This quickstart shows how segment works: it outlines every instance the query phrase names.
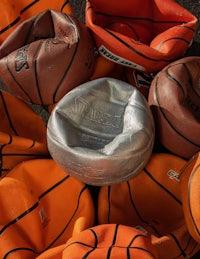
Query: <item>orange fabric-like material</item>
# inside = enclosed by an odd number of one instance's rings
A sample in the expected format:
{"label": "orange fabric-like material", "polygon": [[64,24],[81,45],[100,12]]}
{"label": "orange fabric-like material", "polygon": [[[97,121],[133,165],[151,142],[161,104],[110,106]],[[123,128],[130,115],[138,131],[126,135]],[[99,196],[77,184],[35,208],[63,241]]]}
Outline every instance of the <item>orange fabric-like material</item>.
{"label": "orange fabric-like material", "polygon": [[17,164],[22,161],[36,158],[40,158],[49,156],[46,140],[46,127],[44,122],[40,116],[28,106],[28,105],[12,95],[2,90],[0,92],[0,175],[3,176],[4,175]]}
{"label": "orange fabric-like material", "polygon": [[1,205],[0,224],[0,258],[5,258],[14,259],[18,258],[23,259],[30,259],[35,257],[49,248],[60,245],[66,242],[72,235],[90,227],[94,225],[94,211],[93,202],[89,191],[85,185],[72,178],[65,172],[51,159],[38,159],[23,162],[17,166],[6,176],[0,182],[0,201]]}
{"label": "orange fabric-like material", "polygon": [[181,189],[181,193],[183,204],[183,208],[186,222],[188,230],[193,238],[199,243],[200,243],[200,207],[199,203],[200,195],[200,154],[199,152],[191,158],[183,169],[182,169],[180,177]]}
{"label": "orange fabric-like material", "polygon": [[86,24],[90,29],[93,35],[100,54],[114,62],[148,73],[157,72],[169,63],[183,55],[191,43],[193,39],[197,26],[197,18],[173,0],[147,0],[144,4],[139,0],[134,1],[130,0],[123,1],[105,0],[91,0],[86,2],[86,9],[85,13],[86,19]]}
{"label": "orange fabric-like material", "polygon": [[[155,248],[152,244],[150,238],[147,233],[132,227],[127,226],[123,225],[111,224],[106,224],[104,225],[99,225],[81,232],[75,235],[67,241],[65,247],[61,246],[56,249],[51,249],[40,256],[36,259],[52,259],[56,258],[69,259],[78,259],[82,258],[99,259],[105,258],[122,259],[130,258],[145,259],[158,259],[157,252]],[[60,253],[63,249],[62,257]]]}
{"label": "orange fabric-like material", "polygon": [[184,217],[181,198],[179,177],[180,171],[186,163],[186,161],[176,156],[163,153],[153,153],[149,162],[141,173],[133,179],[118,185],[114,185],[101,188],[99,196],[98,207],[98,220],[99,224],[112,223],[125,224],[131,226],[140,226],[148,231],[151,236],[152,243],[157,247],[159,258],[166,259],[179,258],[179,259],[194,255],[200,248],[196,241],[192,239],[187,230]]}
{"label": "orange fabric-like material", "polygon": [[52,9],[64,12],[72,15],[73,13],[71,6],[68,0],[50,0],[52,1],[44,0],[21,0],[17,1],[7,0],[1,0],[0,3],[1,16],[0,17],[0,46],[2,43],[13,30],[21,23],[25,20],[47,9]]}

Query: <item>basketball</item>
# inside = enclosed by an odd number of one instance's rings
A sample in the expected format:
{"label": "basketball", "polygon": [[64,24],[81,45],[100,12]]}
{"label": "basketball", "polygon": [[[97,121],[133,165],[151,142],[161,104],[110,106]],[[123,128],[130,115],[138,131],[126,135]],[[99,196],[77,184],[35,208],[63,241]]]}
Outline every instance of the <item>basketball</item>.
{"label": "basketball", "polygon": [[1,209],[0,220],[1,224],[0,247],[0,258],[22,258],[35,259],[41,253],[51,247],[55,247],[63,244],[73,235],[93,226],[94,222],[94,208],[92,199],[89,190],[86,186],[67,174],[51,159],[35,159],[20,163],[14,168],[0,182],[0,191]]}
{"label": "basketball", "polygon": [[145,9],[141,0],[126,0],[125,2],[121,0],[116,1],[112,0],[91,0],[86,2],[86,12],[85,10],[86,25],[91,31],[97,46],[99,53],[108,59],[123,66],[132,68],[148,74],[152,73],[156,73],[173,61],[183,55],[190,45],[194,37],[197,26],[197,19],[193,14],[189,12],[180,5],[174,1],[168,1],[163,4],[163,0],[151,0],[145,1]]}
{"label": "basketball", "polygon": [[181,172],[180,178],[181,188],[181,193],[183,204],[183,208],[186,222],[188,229],[188,230],[193,238],[199,243],[200,243],[200,208],[199,204],[200,194],[200,153],[198,153],[190,159],[184,167]]}
{"label": "basketball", "polygon": [[25,101],[36,104],[49,105],[58,102],[68,91],[82,83],[88,81],[93,72],[94,65],[96,57],[96,52],[93,40],[86,26],[75,18],[65,13],[53,10],[48,10],[38,14],[25,21],[16,28],[3,43],[0,48],[0,76],[5,85],[16,95]]}
{"label": "basketball", "polygon": [[127,180],[138,174],[148,161],[152,152],[154,141],[154,122],[151,111],[145,98],[138,90],[126,82],[112,78],[106,77],[90,81],[77,87],[72,90],[61,99],[53,110],[47,124],[47,140],[49,152],[54,160],[65,170],[71,175],[80,181],[89,184],[98,186],[117,183]]}
{"label": "basketball", "polygon": [[154,117],[156,132],[156,140],[171,152],[186,159],[190,159],[194,154],[200,150],[200,91],[199,87],[200,57],[194,56],[196,57],[187,57],[177,60],[166,67],[156,75],[150,87],[148,101]]}
{"label": "basketball", "polygon": [[146,232],[136,228],[130,227],[125,225],[109,224],[103,224],[83,231],[79,234],[75,235],[70,239],[68,241],[63,252],[63,259],[74,258],[72,259],[85,258],[87,257],[92,259],[103,258],[128,259],[128,258],[147,259],[158,259],[157,252],[155,248],[152,244],[150,238]]}
{"label": "basketball", "polygon": [[150,233],[152,242],[155,246],[158,252],[159,258],[165,259],[174,258],[183,258],[194,255],[200,248],[198,244],[191,236],[187,229],[185,221],[181,197],[179,176],[181,169],[185,166],[186,162],[185,160],[177,156],[165,153],[153,153],[150,160],[143,170],[133,179],[116,185],[101,187],[98,199],[98,224],[114,223],[117,224],[125,224],[131,226],[140,226]]}

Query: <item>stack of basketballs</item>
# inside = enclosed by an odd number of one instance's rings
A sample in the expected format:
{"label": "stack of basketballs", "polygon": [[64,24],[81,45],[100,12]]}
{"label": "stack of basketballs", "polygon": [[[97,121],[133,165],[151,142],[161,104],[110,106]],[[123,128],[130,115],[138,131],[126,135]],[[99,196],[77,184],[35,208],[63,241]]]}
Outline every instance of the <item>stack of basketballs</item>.
{"label": "stack of basketballs", "polygon": [[[0,77],[4,86],[0,93],[0,255],[4,259],[42,259],[105,258],[170,259],[197,258],[200,246],[200,56],[191,56],[186,54],[193,41],[198,25],[198,19],[187,10],[173,0],[129,0],[123,1],[87,0],[85,7],[85,22],[80,21],[74,13],[69,1],[61,0],[19,1],[13,4],[9,0],[0,2],[1,11],[0,24]],[[38,111],[38,107],[47,113],[47,121]]]}

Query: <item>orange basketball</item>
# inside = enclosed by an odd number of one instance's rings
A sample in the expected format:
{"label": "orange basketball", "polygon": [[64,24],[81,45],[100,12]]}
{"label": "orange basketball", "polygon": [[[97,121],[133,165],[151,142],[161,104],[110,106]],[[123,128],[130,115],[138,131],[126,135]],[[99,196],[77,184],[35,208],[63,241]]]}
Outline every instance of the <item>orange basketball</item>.
{"label": "orange basketball", "polygon": [[103,224],[90,228],[79,233],[73,236],[67,242],[65,246],[61,246],[56,249],[52,249],[39,256],[37,259],[48,259],[52,258],[73,259],[87,258],[96,259],[108,258],[113,259],[126,259],[130,258],[145,259],[158,259],[157,252],[155,248],[152,244],[150,238],[147,233],[135,228],[123,225],[111,224]]}
{"label": "orange basketball", "polygon": [[5,175],[15,166],[22,161],[39,158],[44,158],[49,157],[49,153],[47,148],[46,133],[46,127],[44,122],[40,116],[28,106],[28,105],[12,95],[2,90],[0,92],[0,177]]}
{"label": "orange basketball", "polygon": [[200,245],[191,237],[187,229],[185,222],[182,204],[179,179],[180,171],[186,163],[186,161],[174,155],[163,153],[153,153],[149,162],[141,172],[133,179],[123,183],[116,185],[101,187],[99,195],[98,206],[98,220],[99,224],[113,223],[124,224],[131,226],[140,226],[145,229],[151,237],[152,244],[154,244],[158,252],[158,256],[163,259],[182,258],[182,259],[193,255],[200,249]]}
{"label": "orange basketball", "polygon": [[86,2],[86,8],[85,12],[86,24],[91,31],[96,43],[99,53],[106,58],[121,65],[147,73],[156,73],[168,64],[183,55],[190,45],[194,37],[195,32],[197,28],[197,19],[195,16],[173,0],[164,1],[162,0],[148,0],[144,3],[140,0],[125,0],[127,1],[120,0],[116,1],[112,0],[91,0]]}
{"label": "orange basketball", "polygon": [[96,54],[94,42],[86,26],[74,17],[54,10],[47,10],[26,20],[16,28],[3,43],[0,48],[0,76],[5,85],[14,93],[25,101],[37,104],[43,104],[48,105],[58,102],[68,91],[82,83],[87,82],[93,72],[94,64],[96,58]]}
{"label": "orange basketball", "polygon": [[200,195],[200,153],[197,153],[196,155],[191,158],[182,170],[180,177],[181,189],[181,193],[185,218],[188,229],[188,230],[193,238],[199,243],[200,243],[200,207],[199,203]]}
{"label": "orange basketball", "polygon": [[156,138],[163,146],[173,153],[182,157],[189,159],[197,152],[200,150],[200,92],[199,85],[200,63],[200,57],[194,56],[190,56],[177,60],[166,67],[156,75],[150,87],[148,101],[154,117],[156,130]]}
{"label": "orange basketball", "polygon": [[63,244],[74,234],[93,226],[94,222],[94,208],[92,199],[88,188],[83,184],[72,178],[65,172],[51,159],[37,159],[23,162],[10,171],[8,175],[3,178],[0,182],[0,200],[1,204],[0,225],[0,258],[21,259],[32,259],[51,247],[55,247]]}
{"label": "orange basketball", "polygon": [[1,0],[0,3],[1,16],[0,17],[0,46],[2,43],[15,28],[25,20],[47,9],[52,9],[60,11],[65,12],[72,15],[73,13],[71,6],[68,0],[50,0],[52,1],[44,0],[37,1],[27,0],[21,0],[14,2],[11,0]]}

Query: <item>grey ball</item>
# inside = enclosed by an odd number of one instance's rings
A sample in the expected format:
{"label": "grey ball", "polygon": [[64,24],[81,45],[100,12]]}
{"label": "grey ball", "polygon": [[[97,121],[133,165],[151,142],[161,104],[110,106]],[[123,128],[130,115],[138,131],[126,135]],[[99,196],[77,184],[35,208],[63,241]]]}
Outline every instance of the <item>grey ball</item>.
{"label": "grey ball", "polygon": [[65,95],[57,104],[52,112],[47,124],[47,139],[49,151],[53,159],[68,173],[82,182],[92,185],[100,186],[114,184],[129,180],[138,174],[144,167],[151,156],[154,143],[155,133],[154,120],[149,106],[145,98],[137,89],[125,82],[111,78],[100,78],[81,85],[75,88]]}

